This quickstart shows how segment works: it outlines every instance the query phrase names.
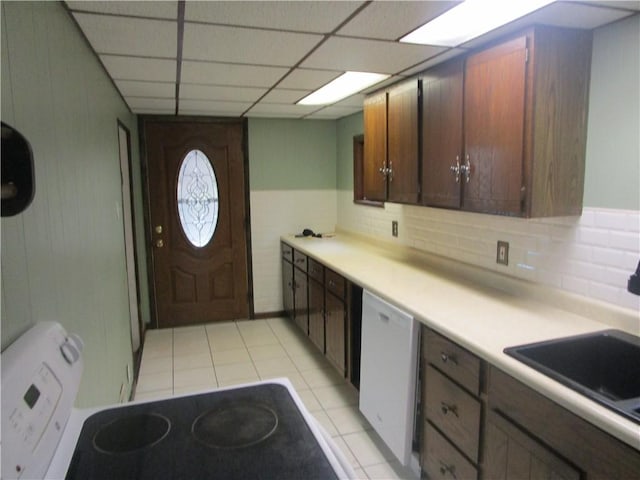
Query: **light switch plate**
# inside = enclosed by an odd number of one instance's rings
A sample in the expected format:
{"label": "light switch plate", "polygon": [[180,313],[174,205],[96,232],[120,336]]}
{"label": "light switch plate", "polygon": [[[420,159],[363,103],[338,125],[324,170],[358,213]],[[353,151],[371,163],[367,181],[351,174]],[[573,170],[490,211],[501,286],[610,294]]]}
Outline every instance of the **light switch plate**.
{"label": "light switch plate", "polygon": [[504,265],[508,265],[509,247],[509,243],[505,241],[498,241],[497,244],[496,263]]}

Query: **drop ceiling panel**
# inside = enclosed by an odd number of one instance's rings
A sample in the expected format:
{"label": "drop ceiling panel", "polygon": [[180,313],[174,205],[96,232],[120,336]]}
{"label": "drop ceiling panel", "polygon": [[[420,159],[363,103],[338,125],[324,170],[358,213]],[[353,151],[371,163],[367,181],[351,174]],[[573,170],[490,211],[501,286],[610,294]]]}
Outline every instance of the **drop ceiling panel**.
{"label": "drop ceiling panel", "polygon": [[268,67],[223,63],[188,61],[182,61],[181,77],[183,82],[191,83],[217,85],[228,85],[262,87],[270,87],[287,73],[290,69],[279,67]]}
{"label": "drop ceiling panel", "polygon": [[534,23],[541,23],[547,25],[551,25],[574,28],[584,28],[591,29],[621,19],[633,13],[629,11],[579,4],[562,2],[560,3],[554,3],[528,16],[528,20]]}
{"label": "drop ceiling panel", "polygon": [[362,106],[358,107],[349,107],[329,106],[306,117],[312,119],[336,119],[356,113],[362,110]]}
{"label": "drop ceiling panel", "polygon": [[175,98],[175,83],[147,82],[143,81],[117,80],[115,82],[118,89],[124,97],[145,97],[168,98]]}
{"label": "drop ceiling panel", "polygon": [[284,78],[278,85],[278,87],[285,88],[295,89],[314,90],[324,85],[344,73],[343,71],[312,70],[297,68]]}
{"label": "drop ceiling panel", "polygon": [[437,64],[453,58],[458,56],[466,52],[466,49],[458,48],[453,48],[446,51],[433,58],[414,67],[404,71],[401,73],[404,75],[410,76],[421,72]]}
{"label": "drop ceiling panel", "polygon": [[163,111],[171,113],[175,112],[175,99],[159,98],[128,97],[125,97],[126,102],[131,108],[135,112],[141,109],[149,109],[157,111]]}
{"label": "drop ceiling panel", "polygon": [[320,108],[317,106],[292,105],[276,104],[271,104],[259,103],[251,108],[251,109],[247,114],[247,116],[270,116],[270,115],[282,117],[300,118]]}
{"label": "drop ceiling panel", "polygon": [[159,81],[176,82],[176,60],[142,58],[111,55],[100,55],[100,59],[110,75],[114,79]]}
{"label": "drop ceiling panel", "polygon": [[182,83],[180,87],[180,94],[181,102],[183,99],[204,100],[235,101],[253,102],[260,98],[263,94],[267,92],[267,88],[240,87],[203,85],[198,85],[186,83]]}
{"label": "drop ceiling panel", "polygon": [[395,40],[410,32],[456,5],[457,1],[383,1],[370,3],[363,11],[338,31],[338,35]]}
{"label": "drop ceiling panel", "polygon": [[179,114],[187,114],[214,115],[229,115],[238,116],[251,107],[252,103],[250,102],[234,102],[216,101],[194,100],[181,100],[179,103]]}
{"label": "drop ceiling panel", "polygon": [[266,103],[270,103],[293,104],[301,99],[311,93],[311,90],[303,90],[281,89],[272,89],[263,99],[262,97],[261,102]]}
{"label": "drop ceiling panel", "polygon": [[96,52],[100,54],[113,54],[147,56],[155,57],[176,58],[177,52],[177,21],[153,20],[93,14],[73,13],[74,16]]}
{"label": "drop ceiling panel", "polygon": [[446,49],[443,48],[383,41],[368,40],[338,37],[332,37],[323,44],[304,61],[301,66],[311,68],[321,68],[339,70],[350,70],[394,74],[426,60],[436,54]]}
{"label": "drop ceiling panel", "polygon": [[120,15],[152,18],[177,19],[178,1],[66,1],[67,4],[71,10],[76,10]]}
{"label": "drop ceiling panel", "polygon": [[359,107],[359,109],[362,109],[365,96],[364,94],[356,94],[349,97],[334,104],[333,106],[338,107]]}
{"label": "drop ceiling panel", "polygon": [[190,60],[209,60],[247,64],[275,66],[293,66],[324,37],[319,35],[282,32],[243,28],[185,23],[183,51],[183,58]]}
{"label": "drop ceiling panel", "polygon": [[321,33],[329,33],[339,26],[343,22],[360,6],[362,2],[332,2],[330,6],[324,1],[270,1],[216,2],[186,1],[185,20],[219,24],[240,25],[279,30],[301,31]]}

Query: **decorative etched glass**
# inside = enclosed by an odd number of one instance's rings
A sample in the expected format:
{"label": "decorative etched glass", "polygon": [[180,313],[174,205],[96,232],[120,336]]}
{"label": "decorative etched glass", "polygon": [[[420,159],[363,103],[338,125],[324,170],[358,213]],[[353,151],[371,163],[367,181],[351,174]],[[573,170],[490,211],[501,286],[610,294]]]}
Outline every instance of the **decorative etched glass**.
{"label": "decorative etched glass", "polygon": [[211,163],[207,156],[200,150],[191,150],[183,160],[179,172],[177,186],[177,200],[179,219],[184,232],[189,241],[196,247],[203,247],[209,243],[215,232],[219,213],[218,186],[214,171]]}

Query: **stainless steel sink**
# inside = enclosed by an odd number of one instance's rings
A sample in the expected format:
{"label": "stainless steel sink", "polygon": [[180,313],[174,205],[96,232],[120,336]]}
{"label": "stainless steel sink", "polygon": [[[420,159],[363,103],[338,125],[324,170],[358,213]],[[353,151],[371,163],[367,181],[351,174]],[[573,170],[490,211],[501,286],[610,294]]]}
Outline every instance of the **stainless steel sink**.
{"label": "stainless steel sink", "polygon": [[640,338],[618,330],[606,330],[589,334],[562,338],[530,344],[505,348],[504,352],[544,374],[598,402],[635,422],[640,424]]}

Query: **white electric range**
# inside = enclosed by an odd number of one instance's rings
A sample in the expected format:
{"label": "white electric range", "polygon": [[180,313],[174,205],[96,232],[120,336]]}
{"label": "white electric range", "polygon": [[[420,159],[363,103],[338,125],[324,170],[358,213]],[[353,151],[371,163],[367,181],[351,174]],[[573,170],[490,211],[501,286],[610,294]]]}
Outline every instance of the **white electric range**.
{"label": "white electric range", "polygon": [[284,378],[153,401],[137,402],[90,409],[73,409],[83,370],[81,338],[68,334],[59,323],[43,322],[35,325],[2,353],[2,479],[149,479],[153,480],[251,478],[307,479],[354,478],[354,471],[344,455],[306,409],[290,382]]}

